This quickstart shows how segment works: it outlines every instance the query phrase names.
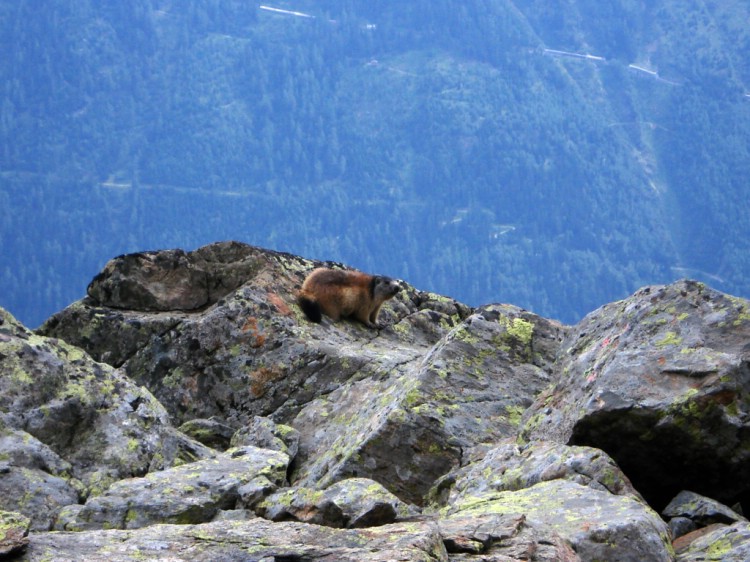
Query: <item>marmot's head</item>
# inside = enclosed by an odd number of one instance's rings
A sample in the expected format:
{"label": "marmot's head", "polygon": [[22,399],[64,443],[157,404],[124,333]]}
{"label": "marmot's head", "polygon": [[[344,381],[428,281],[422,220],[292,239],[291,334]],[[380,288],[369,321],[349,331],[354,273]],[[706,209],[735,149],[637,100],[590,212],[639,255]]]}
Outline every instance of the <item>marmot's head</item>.
{"label": "marmot's head", "polygon": [[402,288],[401,284],[395,280],[385,276],[374,276],[372,283],[373,296],[377,299],[387,300],[395,296]]}

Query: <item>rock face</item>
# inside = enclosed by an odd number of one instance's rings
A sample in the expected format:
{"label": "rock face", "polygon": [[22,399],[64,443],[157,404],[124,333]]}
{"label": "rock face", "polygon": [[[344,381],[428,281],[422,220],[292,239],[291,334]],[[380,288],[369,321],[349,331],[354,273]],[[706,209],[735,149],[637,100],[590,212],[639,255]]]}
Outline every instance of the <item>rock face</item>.
{"label": "rock face", "polygon": [[28,331],[0,308],[0,460],[0,489],[3,493],[3,509],[20,511],[30,518],[32,530],[49,529],[62,506],[81,501],[106,489],[116,481],[189,461],[214,456],[213,451],[174,429],[164,408],[148,390],[136,384],[121,371],[93,360],[85,352],[58,339],[41,336]]}
{"label": "rock face", "polygon": [[661,510],[680,490],[688,489],[726,503],[747,502],[750,484],[750,308],[747,301],[721,294],[697,282],[684,281],[663,287],[647,287],[621,302],[609,304],[587,316],[569,332],[561,347],[556,372],[560,375],[555,385],[538,396],[534,405],[525,413],[521,435],[526,439],[550,438],[562,443],[588,445],[606,450],[656,509]]}
{"label": "rock face", "polygon": [[128,560],[148,558],[179,560],[674,560],[714,559],[708,536],[722,537],[724,559],[739,559],[750,548],[745,519],[725,506],[747,503],[749,477],[750,305],[691,281],[643,289],[622,302],[608,304],[570,328],[507,304],[476,308],[408,286],[381,310],[382,330],[349,321],[309,323],[294,302],[305,275],[317,266],[343,267],[227,241],[188,252],[176,250],[119,256],[90,283],[88,296],[52,317],[35,334],[0,312],[0,507],[12,521],[29,521],[12,544],[22,560]]}

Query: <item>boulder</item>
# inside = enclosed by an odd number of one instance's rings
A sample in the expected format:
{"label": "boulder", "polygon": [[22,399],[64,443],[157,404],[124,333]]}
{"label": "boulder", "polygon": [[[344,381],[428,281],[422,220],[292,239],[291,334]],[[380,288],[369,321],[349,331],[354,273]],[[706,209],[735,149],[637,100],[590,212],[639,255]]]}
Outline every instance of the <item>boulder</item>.
{"label": "boulder", "polygon": [[747,519],[730,508],[710,498],[688,491],[682,491],[660,512],[666,520],[676,519],[687,519],[694,523],[696,527],[705,527],[717,523],[730,524],[741,521],[747,521]]}
{"label": "boulder", "polygon": [[191,252],[179,249],[136,253],[119,256],[109,261],[89,285],[87,293],[95,304],[111,308],[141,311],[192,311],[213,303],[234,290],[251,278],[262,265],[264,253],[249,245],[231,241],[212,244]]}
{"label": "boulder", "polygon": [[[300,450],[293,478],[298,485],[323,489],[340,480],[353,477],[366,477],[380,482],[405,501],[419,505],[435,480],[460,464],[471,449],[515,434],[522,412],[549,381],[548,367],[562,331],[561,326],[514,307],[489,305],[456,324],[428,348],[408,347],[398,334],[415,332],[415,318],[422,322],[419,314],[405,318],[390,332],[359,347],[358,361],[366,360],[366,367],[330,393],[320,397],[305,407],[291,423],[300,433]],[[338,356],[350,352],[348,347],[338,349]],[[331,350],[329,358],[336,358]]]}
{"label": "boulder", "polygon": [[[220,243],[197,249],[183,266],[217,267],[206,273],[214,286],[223,287],[220,298],[213,298],[198,310],[153,310],[134,305],[127,309],[104,305],[90,296],[72,305],[43,324],[39,333],[56,337],[83,348],[94,357],[122,367],[129,378],[149,389],[166,408],[176,426],[195,419],[214,419],[230,427],[240,428],[251,422],[255,416],[273,414],[276,421],[287,421],[319,393],[328,392],[351,373],[351,369],[329,368],[324,374],[317,373],[317,385],[309,382],[326,357],[320,350],[308,344],[305,331],[310,326],[295,303],[297,291],[307,272],[320,263],[236,243]],[[242,285],[229,292],[224,291],[241,281]],[[112,278],[106,267],[102,277]]]}
{"label": "boulder", "polygon": [[[433,481],[458,464],[470,448],[514,434],[523,411],[550,381],[550,369],[566,328],[510,305],[491,305],[474,311],[456,301],[408,287],[384,306],[380,316],[388,327],[377,331],[351,321],[310,323],[296,305],[296,294],[306,273],[321,263],[237,244],[227,259],[201,262],[219,264],[210,276],[218,280],[235,259],[253,266],[236,269],[247,274],[242,285],[201,310],[170,317],[177,322],[163,332],[143,326],[165,327],[165,316],[178,312],[124,311],[83,302],[44,325],[41,332],[72,338],[87,315],[110,318],[87,329],[89,342],[98,342],[92,352],[101,357],[124,357],[120,349],[105,350],[106,339],[92,330],[113,328],[119,320],[126,326],[138,325],[151,337],[134,339],[122,368],[131,379],[148,388],[165,405],[177,425],[195,419],[214,419],[230,427],[246,428],[259,415],[292,427],[299,433],[299,450],[292,477],[298,486],[321,490],[346,477],[374,478],[409,503],[420,503]],[[224,255],[225,247],[213,245],[195,251],[201,255]],[[114,279],[106,267],[102,276]]]}
{"label": "boulder", "polygon": [[241,560],[265,561],[296,560],[319,560],[325,562],[391,562],[397,560],[413,562],[439,562],[481,560],[488,562],[508,562],[512,560],[535,560],[539,562],[578,562],[582,560],[565,540],[548,527],[528,521],[521,515],[494,515],[480,521],[470,517],[449,518],[438,524],[432,521],[415,521],[391,524],[365,529],[341,529],[296,522],[273,522],[258,518],[245,521],[226,520],[197,525],[156,525],[135,530],[124,530],[45,533],[33,536],[27,549],[17,560],[24,562],[40,562],[52,559],[62,562],[85,560],[95,562],[122,562],[143,559],[202,562]]}
{"label": "boulder", "polygon": [[231,446],[231,439],[235,432],[233,428],[222,423],[214,418],[209,419],[195,419],[184,423],[177,429],[182,433],[211,448],[224,451]]}
{"label": "boulder", "polygon": [[364,478],[352,478],[337,482],[325,490],[324,494],[336,505],[340,507],[345,521],[344,526],[351,528],[380,526],[395,521],[401,509],[405,513],[409,510],[398,498],[383,487],[380,483]]}
{"label": "boulder", "polygon": [[485,492],[458,501],[443,509],[442,515],[472,516],[479,519],[495,515],[523,515],[530,522],[547,526],[569,543],[582,560],[628,561],[632,560],[671,561],[671,539],[668,527],[655,512],[643,503],[627,495],[616,495],[567,480],[542,481],[530,487],[515,491]]}
{"label": "boulder", "polygon": [[340,529],[295,522],[273,522],[258,518],[248,521],[220,521],[197,525],[155,525],[135,530],[119,530],[49,533],[32,536],[26,551],[16,559],[20,562],[40,562],[52,560],[59,562],[131,562],[135,560],[167,560],[177,562],[207,562],[248,560],[261,562],[314,560],[324,562],[388,562],[396,560],[419,562],[449,561],[440,533],[434,523],[413,524],[409,523],[389,525],[364,530],[354,529]]}
{"label": "boulder", "polygon": [[121,371],[93,360],[83,351],[58,339],[39,336],[22,326],[5,311],[0,310],[0,445],[5,451],[0,487],[5,493],[3,505],[31,517],[33,529],[49,528],[62,506],[99,493],[118,480],[212,455],[211,451],[174,429],[164,408],[149,391],[133,382]]}
{"label": "boulder", "polygon": [[92,281],[86,291],[96,304],[116,308],[145,311],[182,310],[194,310],[209,303],[208,281],[205,271],[195,266],[189,258],[187,253],[181,250],[135,253],[117,257],[109,261],[103,269]]}
{"label": "boulder", "polygon": [[642,501],[640,496],[620,469],[608,455],[600,450],[588,447],[560,445],[556,443],[539,441],[524,445],[520,445],[511,440],[507,440],[483,453],[479,459],[473,460],[467,465],[449,473],[439,480],[431,491],[429,498],[432,509],[452,504],[489,492],[515,491],[531,487],[541,482],[562,479],[615,495],[627,495]]}
{"label": "boulder", "polygon": [[3,509],[22,513],[29,519],[29,528],[33,531],[42,531],[51,529],[61,509],[66,505],[78,503],[85,490],[83,484],[71,476],[72,466],[44,444],[28,433],[3,426],[0,430],[0,478],[0,495]]}
{"label": "boulder", "polygon": [[37,331],[41,335],[61,339],[84,350],[95,360],[119,368],[139,350],[148,345],[150,341],[178,327],[186,315],[183,313],[170,311],[145,315],[141,312],[97,306],[91,298],[85,298],[74,303],[47,319]]}
{"label": "boulder", "polygon": [[20,513],[4,511],[0,511],[0,557],[4,557],[16,554],[26,548],[29,541],[28,534],[31,524],[30,519]]}
{"label": "boulder", "polygon": [[479,517],[457,515],[439,519],[439,528],[450,562],[481,560],[483,562],[508,562],[518,560],[532,560],[536,562],[578,562],[582,560],[570,544],[550,527],[542,523],[529,521],[524,514],[492,514]]}
{"label": "boulder", "polygon": [[611,458],[602,451],[588,447],[572,447],[549,442],[536,442],[522,446],[508,440],[486,451],[467,465],[448,474],[437,483],[429,496],[429,511],[453,517],[470,515],[480,520],[497,514],[523,516],[526,522],[547,527],[565,543],[570,544],[582,560],[634,560],[638,555],[650,560],[669,560],[669,528],[646,504]]}
{"label": "boulder", "polygon": [[750,524],[746,521],[742,521],[729,525],[715,524],[693,532],[686,535],[675,542],[676,562],[745,562],[750,559]]}
{"label": "boulder", "polygon": [[592,446],[606,451],[619,465],[642,495],[659,511],[681,490],[690,489],[728,504],[742,500],[750,490],[750,433],[746,419],[750,419],[750,384],[748,346],[750,339],[750,304],[745,300],[725,295],[694,281],[682,281],[664,286],[646,287],[625,300],[604,306],[588,315],[566,335],[554,371],[560,376],[556,384],[538,396],[534,405],[525,412],[521,434],[525,440],[546,439],[568,444]]}
{"label": "boulder", "polygon": [[400,512],[407,516],[410,512],[409,508],[380,484],[366,478],[353,478],[340,481],[322,492],[300,487],[286,488],[264,499],[256,509],[258,515],[276,521],[292,520],[334,527],[346,527],[351,528],[379,526],[396,521]]}
{"label": "boulder", "polygon": [[211,521],[220,510],[234,509],[238,501],[241,487],[261,476],[274,486],[280,486],[285,480],[288,457],[281,453],[249,446],[242,448],[232,449],[215,457],[148,474],[144,477],[121,480],[113,484],[102,494],[89,499],[84,506],[74,506],[60,515],[61,522],[58,526],[59,530],[132,529],[160,523],[196,524]]}
{"label": "boulder", "polygon": [[298,451],[299,439],[299,432],[290,426],[276,423],[269,418],[256,416],[249,424],[235,432],[232,436],[230,443],[232,447],[247,445],[252,445],[282,452],[288,455],[290,459],[294,460]]}
{"label": "boulder", "polygon": [[346,522],[341,508],[321,491],[314,490],[302,487],[294,487],[281,490],[271,495],[260,503],[256,508],[256,513],[262,517],[274,521],[295,521],[337,528],[344,527]]}

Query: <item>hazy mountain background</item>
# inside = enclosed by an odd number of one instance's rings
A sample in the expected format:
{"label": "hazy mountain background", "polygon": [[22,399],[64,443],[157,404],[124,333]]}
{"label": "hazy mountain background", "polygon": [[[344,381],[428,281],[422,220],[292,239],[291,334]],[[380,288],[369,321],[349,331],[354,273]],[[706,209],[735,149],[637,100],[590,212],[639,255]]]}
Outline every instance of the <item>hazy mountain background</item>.
{"label": "hazy mountain background", "polygon": [[365,270],[403,278],[420,288],[448,294],[468,303],[507,302],[568,322],[641,286],[688,276],[740,296],[750,296],[750,10],[745,0],[700,1],[490,0],[270,0],[264,5],[237,0],[0,0],[0,304],[32,327],[80,296],[93,276],[110,257],[127,252],[176,247],[191,249],[212,241],[233,239],[316,258],[342,261]]}

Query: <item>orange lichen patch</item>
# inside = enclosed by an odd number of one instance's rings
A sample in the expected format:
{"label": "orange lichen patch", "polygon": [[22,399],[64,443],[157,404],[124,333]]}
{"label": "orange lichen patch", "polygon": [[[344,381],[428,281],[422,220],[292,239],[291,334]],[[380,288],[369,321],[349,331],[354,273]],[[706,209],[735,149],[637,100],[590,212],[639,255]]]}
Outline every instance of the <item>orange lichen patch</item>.
{"label": "orange lichen patch", "polygon": [[257,317],[248,317],[241,329],[244,332],[248,332],[253,339],[250,343],[251,347],[258,348],[262,346],[266,342],[266,337],[258,323]]}
{"label": "orange lichen patch", "polygon": [[281,314],[286,315],[291,315],[292,311],[283,299],[274,293],[268,292],[267,295],[269,302],[274,305]]}
{"label": "orange lichen patch", "polygon": [[260,398],[267,392],[267,384],[283,377],[283,373],[277,369],[273,369],[266,367],[261,367],[250,373],[250,391],[255,398]]}

